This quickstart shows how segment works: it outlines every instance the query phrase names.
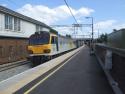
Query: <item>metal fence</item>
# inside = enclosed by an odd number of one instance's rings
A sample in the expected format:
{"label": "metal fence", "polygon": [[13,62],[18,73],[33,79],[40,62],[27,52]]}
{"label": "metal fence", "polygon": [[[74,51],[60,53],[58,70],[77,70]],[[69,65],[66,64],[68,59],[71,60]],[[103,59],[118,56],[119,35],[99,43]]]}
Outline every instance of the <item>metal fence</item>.
{"label": "metal fence", "polygon": [[94,50],[97,57],[104,71],[108,77],[109,82],[113,89],[116,94],[124,94],[121,92],[124,92],[125,94],[125,50],[123,49],[115,48],[107,46],[103,44],[97,44],[94,46]]}

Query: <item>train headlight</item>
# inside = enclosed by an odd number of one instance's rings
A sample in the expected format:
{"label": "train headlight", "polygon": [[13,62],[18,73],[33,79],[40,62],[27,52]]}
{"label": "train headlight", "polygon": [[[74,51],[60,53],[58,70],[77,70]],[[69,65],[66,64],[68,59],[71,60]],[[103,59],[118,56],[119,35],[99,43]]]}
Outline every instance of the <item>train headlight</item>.
{"label": "train headlight", "polygon": [[50,49],[46,49],[45,48],[44,53],[50,53],[52,51]]}
{"label": "train headlight", "polygon": [[33,54],[33,51],[32,50],[28,50],[29,55],[30,54]]}

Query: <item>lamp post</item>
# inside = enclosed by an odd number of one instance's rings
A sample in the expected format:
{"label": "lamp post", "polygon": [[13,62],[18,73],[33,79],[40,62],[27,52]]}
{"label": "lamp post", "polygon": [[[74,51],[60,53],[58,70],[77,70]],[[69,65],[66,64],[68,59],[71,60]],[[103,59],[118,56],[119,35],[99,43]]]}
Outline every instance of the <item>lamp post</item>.
{"label": "lamp post", "polygon": [[94,29],[93,22],[93,17],[84,17],[87,19],[91,19],[91,25],[90,23],[92,30],[92,36],[90,46],[91,50],[91,54],[95,53],[93,51],[93,39],[94,31],[93,33]]}

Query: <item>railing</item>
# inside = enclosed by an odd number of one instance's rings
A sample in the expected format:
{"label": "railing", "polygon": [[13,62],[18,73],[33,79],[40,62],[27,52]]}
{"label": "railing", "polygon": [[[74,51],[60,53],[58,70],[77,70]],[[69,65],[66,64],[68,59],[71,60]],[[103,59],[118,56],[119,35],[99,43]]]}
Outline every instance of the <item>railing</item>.
{"label": "railing", "polygon": [[103,44],[96,44],[94,48],[95,53],[104,71],[108,78],[109,82],[113,89],[116,94],[124,94],[121,92],[124,92],[125,94],[125,50],[123,49],[115,48],[107,46]]}

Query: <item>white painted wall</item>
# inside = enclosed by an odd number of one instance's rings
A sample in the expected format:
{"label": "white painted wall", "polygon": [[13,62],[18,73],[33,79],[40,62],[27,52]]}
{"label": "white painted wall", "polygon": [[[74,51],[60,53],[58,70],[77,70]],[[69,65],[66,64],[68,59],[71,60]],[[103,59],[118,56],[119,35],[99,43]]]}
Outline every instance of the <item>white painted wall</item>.
{"label": "white painted wall", "polygon": [[3,31],[4,27],[4,14],[0,13],[0,32]]}
{"label": "white painted wall", "polygon": [[28,37],[35,32],[36,32],[36,25],[32,23],[22,20],[21,21],[21,33],[25,34],[23,35],[27,37]]}
{"label": "white painted wall", "polygon": [[22,20],[21,21],[21,31],[19,32],[20,31],[16,31],[18,32],[10,30],[5,30],[5,25],[4,20],[5,22],[4,18],[4,14],[0,13],[0,35],[5,36],[9,36],[22,37],[28,37],[36,31],[36,25],[32,23]]}

